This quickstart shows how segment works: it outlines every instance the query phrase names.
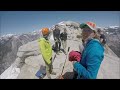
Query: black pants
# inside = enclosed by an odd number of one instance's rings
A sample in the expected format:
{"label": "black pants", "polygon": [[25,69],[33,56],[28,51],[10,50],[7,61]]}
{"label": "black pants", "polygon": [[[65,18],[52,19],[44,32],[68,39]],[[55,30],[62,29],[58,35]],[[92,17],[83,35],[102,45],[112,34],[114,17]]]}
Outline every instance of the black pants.
{"label": "black pants", "polygon": [[55,41],[55,48],[57,52],[60,51],[61,45],[61,44],[60,40],[56,40],[58,41]]}

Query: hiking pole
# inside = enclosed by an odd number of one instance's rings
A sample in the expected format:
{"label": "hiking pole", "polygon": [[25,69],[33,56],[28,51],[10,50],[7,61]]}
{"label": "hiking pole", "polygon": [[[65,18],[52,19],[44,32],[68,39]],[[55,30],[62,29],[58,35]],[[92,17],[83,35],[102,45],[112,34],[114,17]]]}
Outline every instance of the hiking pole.
{"label": "hiking pole", "polygon": [[55,54],[53,59],[52,62],[53,63],[56,57],[56,54]]}
{"label": "hiking pole", "polygon": [[70,47],[68,47],[68,49],[66,57],[63,68],[61,73],[61,77],[64,69],[67,58],[68,53],[70,49]]}

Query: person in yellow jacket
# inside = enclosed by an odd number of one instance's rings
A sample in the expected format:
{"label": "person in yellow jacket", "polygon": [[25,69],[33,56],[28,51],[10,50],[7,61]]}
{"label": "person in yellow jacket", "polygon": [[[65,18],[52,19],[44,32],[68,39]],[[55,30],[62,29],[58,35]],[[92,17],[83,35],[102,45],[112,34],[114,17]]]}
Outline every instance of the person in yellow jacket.
{"label": "person in yellow jacket", "polygon": [[49,79],[51,79],[51,78],[50,74],[54,74],[54,75],[57,73],[53,72],[52,58],[52,47],[48,39],[49,33],[49,29],[48,28],[44,28],[43,27],[42,32],[43,37],[39,39],[38,39],[40,51],[45,62],[46,66],[46,74]]}

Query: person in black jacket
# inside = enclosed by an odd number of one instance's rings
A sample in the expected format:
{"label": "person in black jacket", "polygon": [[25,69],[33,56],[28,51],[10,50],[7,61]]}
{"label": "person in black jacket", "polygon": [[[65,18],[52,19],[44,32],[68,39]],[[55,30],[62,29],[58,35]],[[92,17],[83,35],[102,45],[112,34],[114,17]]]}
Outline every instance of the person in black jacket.
{"label": "person in black jacket", "polygon": [[56,54],[57,53],[59,55],[61,45],[60,36],[60,28],[59,30],[58,25],[56,25],[55,28],[54,32],[53,30],[53,35],[55,43]]}
{"label": "person in black jacket", "polygon": [[63,31],[60,35],[60,37],[64,51],[65,55],[66,53],[67,41],[67,31],[68,30],[64,29],[64,33]]}

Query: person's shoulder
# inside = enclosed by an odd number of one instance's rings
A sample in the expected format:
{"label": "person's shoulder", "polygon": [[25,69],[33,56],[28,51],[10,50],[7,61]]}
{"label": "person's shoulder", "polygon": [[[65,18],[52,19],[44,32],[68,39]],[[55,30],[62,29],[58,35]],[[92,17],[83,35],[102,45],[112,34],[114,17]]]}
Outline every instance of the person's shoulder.
{"label": "person's shoulder", "polygon": [[93,46],[96,51],[96,52],[100,52],[104,50],[104,48],[102,44],[101,45],[100,41],[97,41]]}
{"label": "person's shoulder", "polygon": [[44,38],[40,38],[40,41],[46,41],[46,39]]}
{"label": "person's shoulder", "polygon": [[90,44],[91,44],[92,47],[96,48],[101,46],[101,44],[99,40],[97,39],[93,39]]}
{"label": "person's shoulder", "polygon": [[39,38],[37,41],[40,43],[44,42],[46,40],[43,38]]}
{"label": "person's shoulder", "polygon": [[88,49],[89,53],[94,55],[98,55],[98,56],[102,54],[104,52],[104,48],[99,44],[96,43],[92,46],[90,46],[92,47]]}

